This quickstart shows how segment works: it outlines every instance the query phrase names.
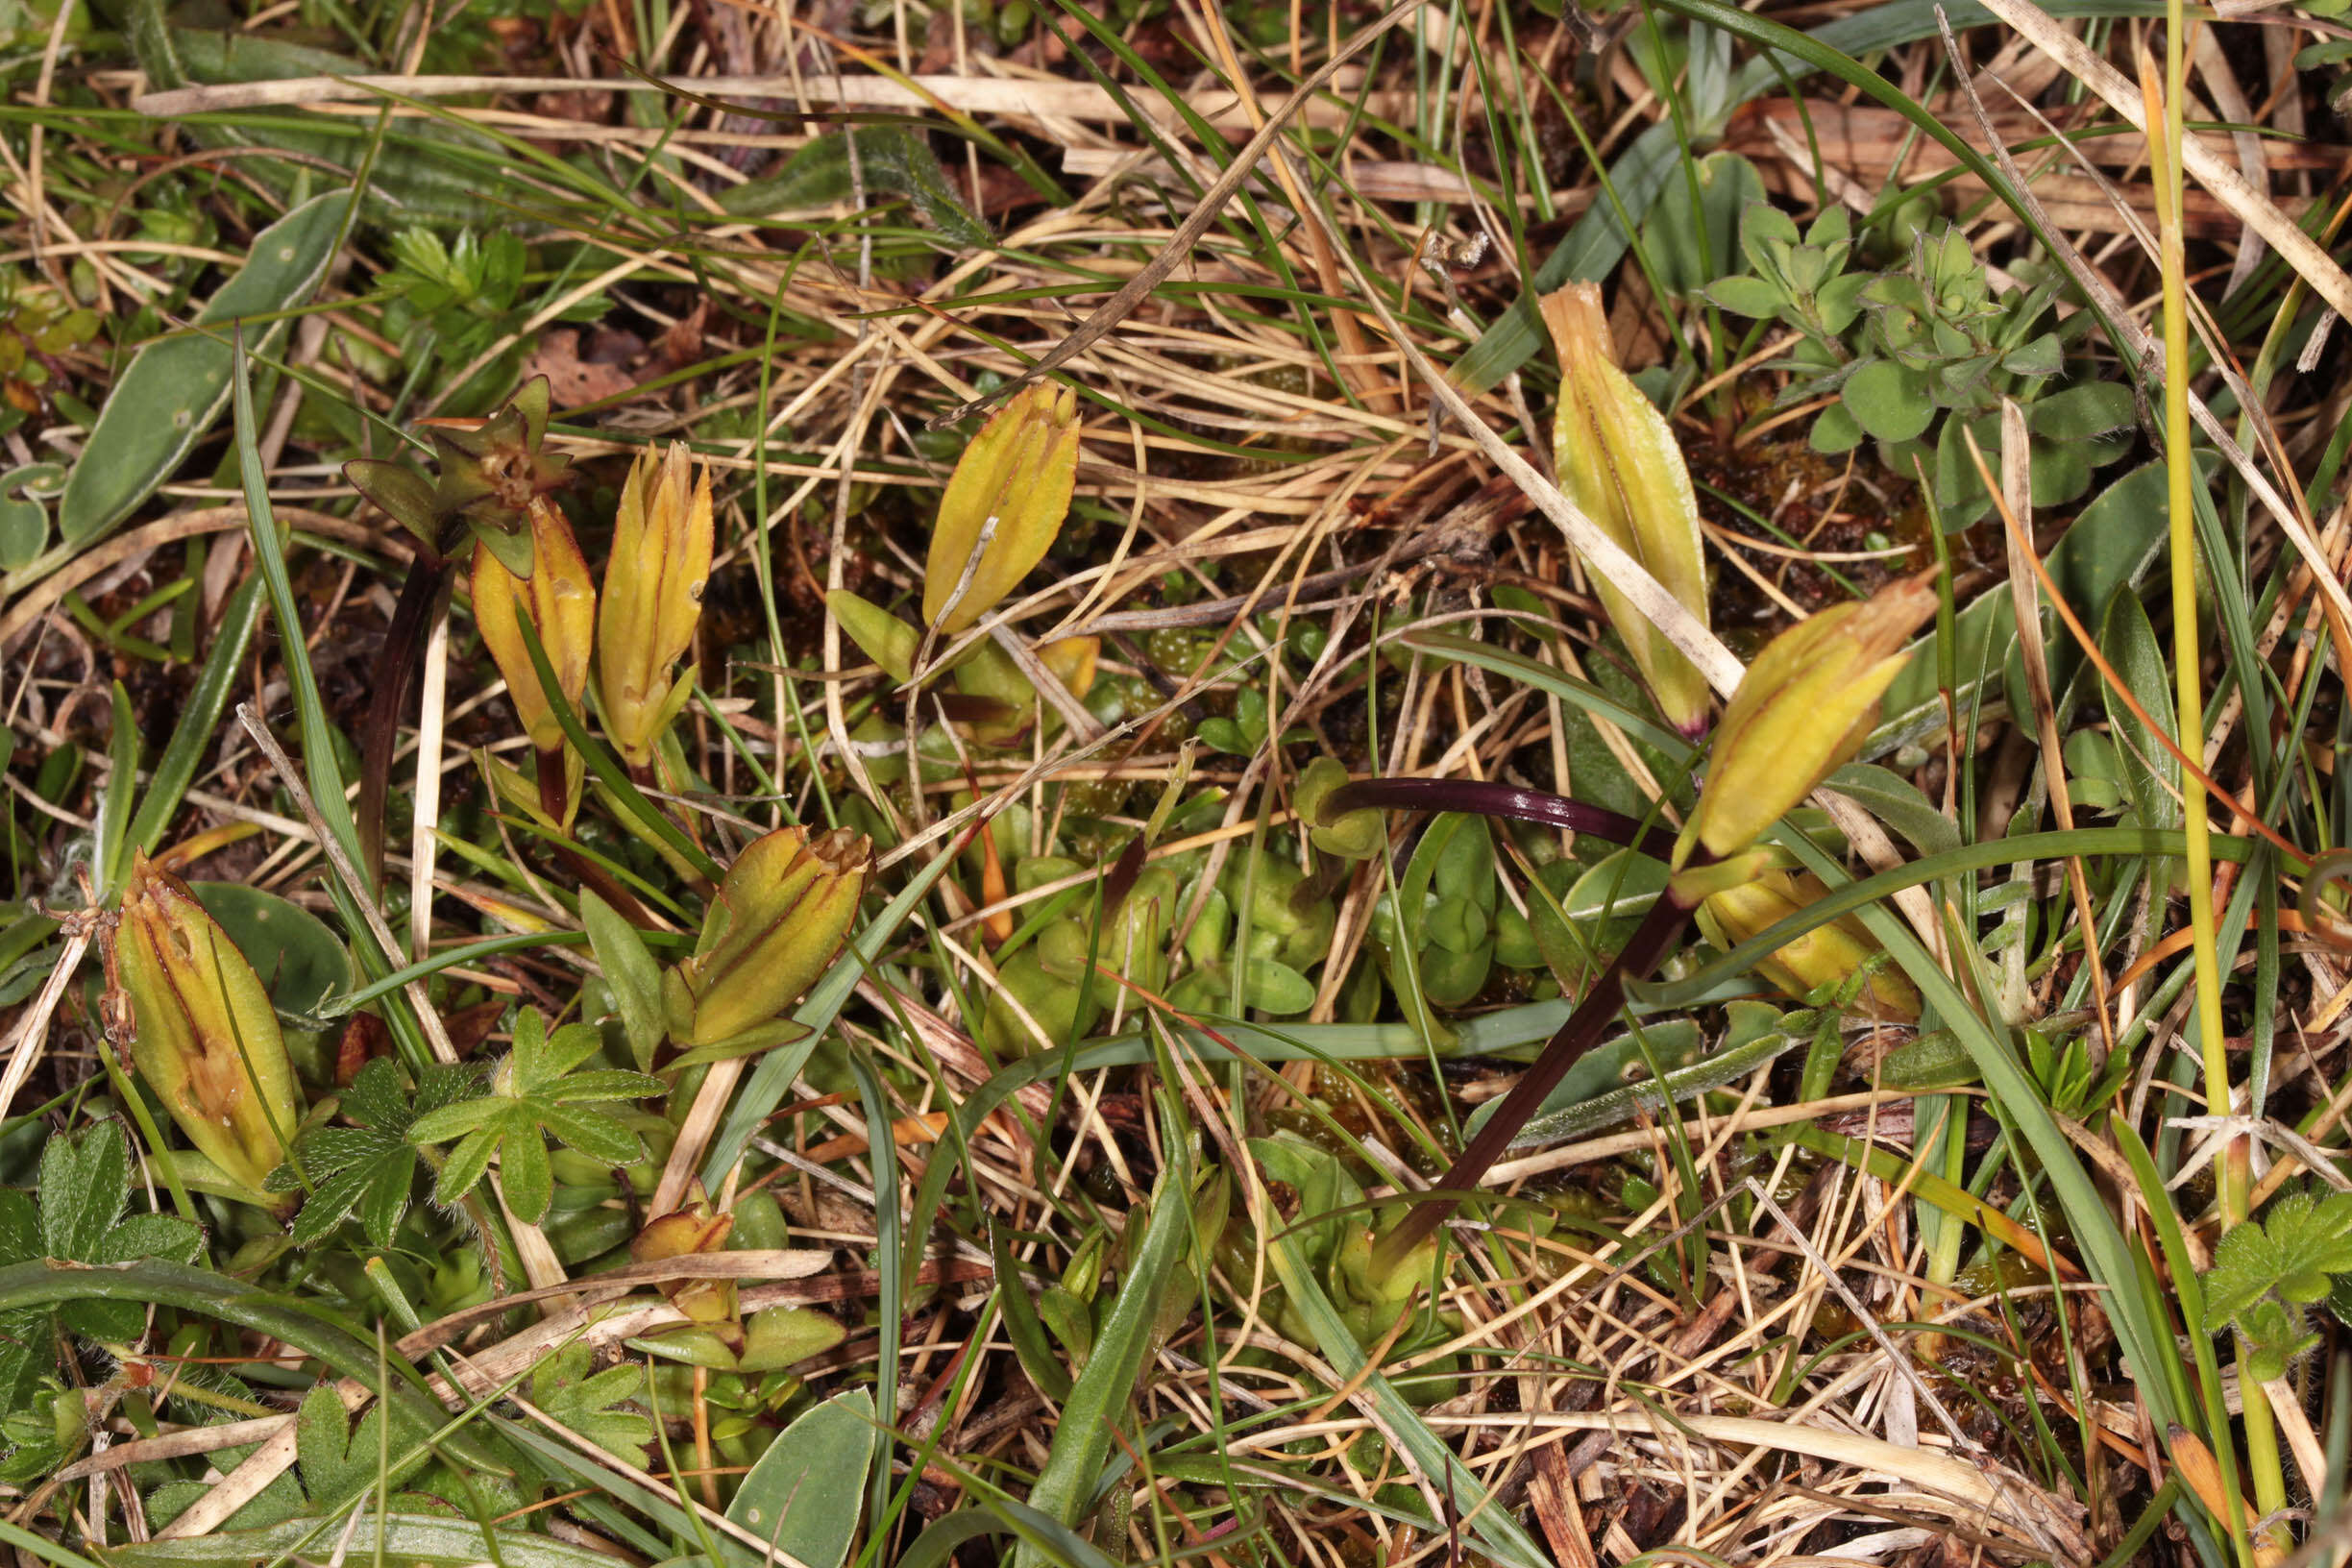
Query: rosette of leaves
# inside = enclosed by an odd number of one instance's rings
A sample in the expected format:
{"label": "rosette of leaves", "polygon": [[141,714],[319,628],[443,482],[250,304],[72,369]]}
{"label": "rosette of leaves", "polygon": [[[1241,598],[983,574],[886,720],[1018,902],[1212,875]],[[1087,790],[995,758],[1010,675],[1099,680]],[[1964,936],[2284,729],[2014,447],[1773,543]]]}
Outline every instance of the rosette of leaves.
{"label": "rosette of leaves", "polygon": [[1232,858],[1219,886],[1210,894],[1185,945],[1193,967],[1167,992],[1170,1004],[1181,1012],[1221,1015],[1237,999],[1243,1007],[1275,1017],[1294,1017],[1311,1008],[1318,989],[1307,972],[1328,957],[1337,914],[1324,877],[1310,877],[1286,852],[1262,846]]}
{"label": "rosette of leaves", "polygon": [[470,531],[518,578],[529,578],[534,555],[527,523],[530,502],[564,484],[570,457],[543,452],[550,415],[551,385],[544,376],[527,383],[506,405],[473,429],[428,428],[435,467],[429,478],[400,461],[361,458],[345,464],[345,476],[359,492],[412,532],[435,558],[452,555]]}
{"label": "rosette of leaves", "polygon": [[1992,504],[1968,444],[1970,436],[1992,462],[1998,449],[1997,414],[2003,398],[2023,405],[2029,436],[2033,503],[2062,505],[2086,493],[2095,469],[2124,456],[2137,412],[2132,392],[2120,383],[2087,380],[2061,388],[2069,329],[2047,326],[2060,278],[2030,260],[2011,267],[2021,286],[1998,290],[1956,227],[1917,233],[1906,263],[1880,273],[1846,271],[1855,250],[1850,221],[1842,208],[1825,211],[1801,233],[1789,216],[1761,202],[1749,208],[1740,239],[1751,272],[1709,284],[1706,295],[1723,309],[1793,328],[1800,341],[1772,367],[1789,374],[1776,407],[1837,395],[1813,424],[1814,449],[1839,454],[1874,439],[1882,464],[1899,475],[1926,474],[1947,528],[1957,529],[1982,518]]}
{"label": "rosette of leaves", "polygon": [[2305,1308],[2326,1297],[2341,1316],[2345,1307],[2336,1289],[2339,1276],[2352,1275],[2352,1193],[2306,1189],[2286,1193],[2273,1202],[2259,1222],[2248,1220],[2229,1230],[2217,1244],[2210,1269],[2202,1276],[2205,1331],[2214,1335],[2234,1328],[2245,1346],[2250,1375],[2265,1381],[2282,1377],[2291,1361],[2316,1344],[2319,1336],[2309,1330]]}
{"label": "rosette of leaves", "polygon": [[434,1197],[444,1207],[455,1205],[481,1181],[494,1155],[500,1159],[505,1202],[519,1219],[533,1224],[547,1213],[554,1184],[546,1140],[551,1135],[568,1147],[612,1166],[630,1164],[643,1153],[637,1134],[615,1116],[589,1108],[592,1104],[649,1097],[665,1091],[661,1080],[630,1070],[582,1067],[604,1045],[600,1032],[592,1025],[573,1024],[550,1032],[538,1011],[526,1008],[515,1020],[512,1054],[491,1074],[489,1093],[421,1112],[406,1128],[407,1141],[420,1146],[456,1140],[442,1162]]}
{"label": "rosette of leaves", "polygon": [[[527,253],[525,241],[509,233],[463,229],[448,242],[436,231],[420,225],[398,233],[389,241],[393,264],[375,280],[374,294],[385,306],[386,329],[406,347],[429,350],[445,366],[471,364],[502,339],[513,334],[527,313],[525,285]],[[572,304],[554,320],[586,324],[602,318],[611,305],[600,291]]]}
{"label": "rosette of leaves", "polygon": [[1427,1015],[1427,1006],[1453,1008],[1467,1005],[1484,989],[1495,958],[1500,894],[1490,832],[1483,817],[1449,811],[1433,818],[1391,896],[1384,894],[1375,903],[1369,934],[1392,991],[1433,1032],[1445,1027]]}

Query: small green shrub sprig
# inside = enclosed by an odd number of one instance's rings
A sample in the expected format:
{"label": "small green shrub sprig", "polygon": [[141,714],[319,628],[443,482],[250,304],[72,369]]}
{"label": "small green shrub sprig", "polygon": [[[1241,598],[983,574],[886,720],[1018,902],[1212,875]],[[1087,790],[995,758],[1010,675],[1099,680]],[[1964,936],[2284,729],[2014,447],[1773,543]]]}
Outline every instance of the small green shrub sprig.
{"label": "small green shrub sprig", "polygon": [[1746,209],[1740,243],[1751,271],[1710,283],[1706,296],[1722,309],[1794,329],[1800,339],[1774,366],[1791,377],[1776,402],[1783,407],[1836,394],[1813,424],[1812,446],[1823,453],[1843,453],[1874,439],[1883,465],[1903,476],[1923,469],[1947,528],[1961,528],[1984,516],[1992,504],[1967,443],[1970,435],[1988,456],[1998,448],[1998,409],[2004,397],[2023,405],[2031,438],[2032,500],[2037,506],[2064,505],[2088,492],[2095,470],[2125,455],[2136,418],[2136,399],[2123,383],[2085,380],[2064,386],[2066,328],[2047,326],[2061,280],[2027,262],[2011,268],[2021,286],[1999,291],[1956,227],[1916,233],[1907,263],[1881,273],[1848,271],[1856,245],[1847,211],[1831,208],[1801,233],[1793,218],[1759,202]]}

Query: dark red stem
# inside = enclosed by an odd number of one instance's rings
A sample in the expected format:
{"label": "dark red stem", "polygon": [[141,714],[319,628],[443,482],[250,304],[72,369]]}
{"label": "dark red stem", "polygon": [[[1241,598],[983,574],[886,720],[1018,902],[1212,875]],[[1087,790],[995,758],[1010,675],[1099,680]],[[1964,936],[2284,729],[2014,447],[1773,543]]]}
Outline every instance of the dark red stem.
{"label": "dark red stem", "polygon": [[1359,809],[1454,811],[1528,821],[1593,835],[1611,843],[1636,847],[1658,860],[1670,859],[1676,840],[1670,831],[1649,826],[1631,817],[1555,794],[1502,783],[1447,778],[1396,777],[1353,781],[1332,792],[1321,808],[1325,821]]}
{"label": "dark red stem", "polygon": [[1648,975],[1676,944],[1691,910],[1663,892],[1617,956],[1437,1184],[1438,1194],[1419,1202],[1394,1229],[1377,1242],[1371,1262],[1376,1278],[1394,1268],[1451,1216],[1562,1080],[1571,1066],[1598,1042],[1622,1007],[1627,982]]}
{"label": "dark red stem", "polygon": [[428,628],[447,579],[447,563],[429,551],[421,551],[410,564],[379,660],[362,731],[360,787],[355,815],[361,851],[361,870],[372,890],[381,886],[385,837],[385,813],[398,730],[415,687]]}

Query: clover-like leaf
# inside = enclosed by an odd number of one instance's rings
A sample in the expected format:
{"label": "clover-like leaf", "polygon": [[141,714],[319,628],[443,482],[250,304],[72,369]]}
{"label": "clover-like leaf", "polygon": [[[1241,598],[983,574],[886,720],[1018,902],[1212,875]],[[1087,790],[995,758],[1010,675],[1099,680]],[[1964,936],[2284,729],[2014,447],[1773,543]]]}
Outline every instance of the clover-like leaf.
{"label": "clover-like leaf", "polygon": [[651,1422],[645,1416],[618,1407],[638,1397],[644,1387],[644,1368],[634,1360],[592,1374],[593,1350],[585,1340],[575,1340],[540,1362],[531,1375],[531,1402],[553,1421],[608,1452],[634,1460],[653,1439]]}
{"label": "clover-like leaf", "polygon": [[2202,1278],[2206,1332],[2217,1334],[2263,1297],[2285,1271],[2279,1250],[2259,1223],[2243,1223],[2224,1234],[2215,1248],[2212,1264]]}
{"label": "clover-like leaf", "polygon": [[2307,1326],[2303,1306],[2340,1290],[2339,1277],[2352,1274],[2352,1194],[2306,1189],[2282,1194],[2259,1220],[2238,1224],[2221,1237],[2202,1281],[2205,1302],[2204,1329],[2212,1334],[2233,1325],[2244,1347],[2248,1373],[2264,1381],[2284,1376],[2288,1364],[2317,1341]]}
{"label": "clover-like leaf", "polygon": [[[192,1263],[202,1252],[204,1234],[199,1227],[177,1217],[152,1213],[125,1215],[133,1189],[129,1141],[119,1123],[107,1120],[74,1137],[54,1137],[44,1151],[39,1171],[37,1216],[28,1213],[31,1204],[15,1193],[0,1206],[0,1264],[44,1258],[60,1263],[107,1266],[153,1257]],[[135,1337],[145,1323],[145,1307],[135,1302],[82,1298],[60,1305],[56,1316],[71,1332],[95,1340],[119,1341]],[[31,1343],[39,1336],[27,1331],[42,1314],[0,1318],[0,1382],[15,1381],[24,1371],[9,1366],[15,1345]]]}
{"label": "clover-like leaf", "polygon": [[379,1403],[353,1428],[335,1386],[321,1383],[304,1400],[297,1418],[297,1454],[304,1486],[313,1508],[328,1508],[373,1490],[380,1480],[380,1465],[388,1454],[391,1469],[381,1478],[388,1488],[422,1467],[429,1456],[418,1444],[423,1430],[407,1419],[396,1419],[388,1443],[383,1433],[384,1407]]}
{"label": "clover-like leaf", "polygon": [[2263,1227],[2278,1254],[2280,1269],[2276,1289],[2289,1301],[2307,1304],[2326,1295],[2332,1274],[2352,1272],[2352,1193],[2333,1192],[2323,1195],[2308,1190],[2287,1193],[2272,1204],[2263,1217]]}
{"label": "clover-like leaf", "polygon": [[[341,1097],[342,1114],[355,1126],[315,1128],[299,1139],[296,1149],[303,1172],[314,1185],[289,1234],[297,1246],[310,1247],[333,1233],[345,1217],[356,1213],[370,1241],[386,1248],[409,1203],[419,1153],[406,1135],[417,1116],[458,1102],[479,1079],[472,1068],[437,1065],[427,1069],[412,1104],[397,1066],[387,1058],[369,1061]],[[268,1180],[271,1191],[294,1190],[300,1182],[291,1166],[281,1166]]]}

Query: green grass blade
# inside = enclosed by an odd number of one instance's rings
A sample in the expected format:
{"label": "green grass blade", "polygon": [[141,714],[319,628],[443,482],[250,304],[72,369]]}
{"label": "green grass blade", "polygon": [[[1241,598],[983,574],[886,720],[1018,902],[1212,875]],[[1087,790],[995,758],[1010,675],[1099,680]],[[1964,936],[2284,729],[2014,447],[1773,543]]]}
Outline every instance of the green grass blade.
{"label": "green grass blade", "polygon": [[130,841],[145,853],[153,854],[159,845],[222,721],[259,620],[264,579],[258,573],[247,577],[226,602],[206,664],[153,773],[129,830]]}
{"label": "green grass blade", "polygon": [[[1046,1463],[1030,1493],[1030,1507],[1066,1526],[1076,1527],[1091,1506],[1095,1487],[1112,1446],[1112,1432],[1124,1418],[1151,1344],[1166,1287],[1191,1234],[1189,1164],[1173,1157],[1157,1183],[1147,1225],[1139,1240],[1132,1240],[1112,1310],[1062,1411]],[[1172,1156],[1186,1146],[1184,1119],[1164,1110],[1163,1148]],[[1040,1568],[1043,1555],[1026,1542],[1014,1557],[1017,1568]]]}

